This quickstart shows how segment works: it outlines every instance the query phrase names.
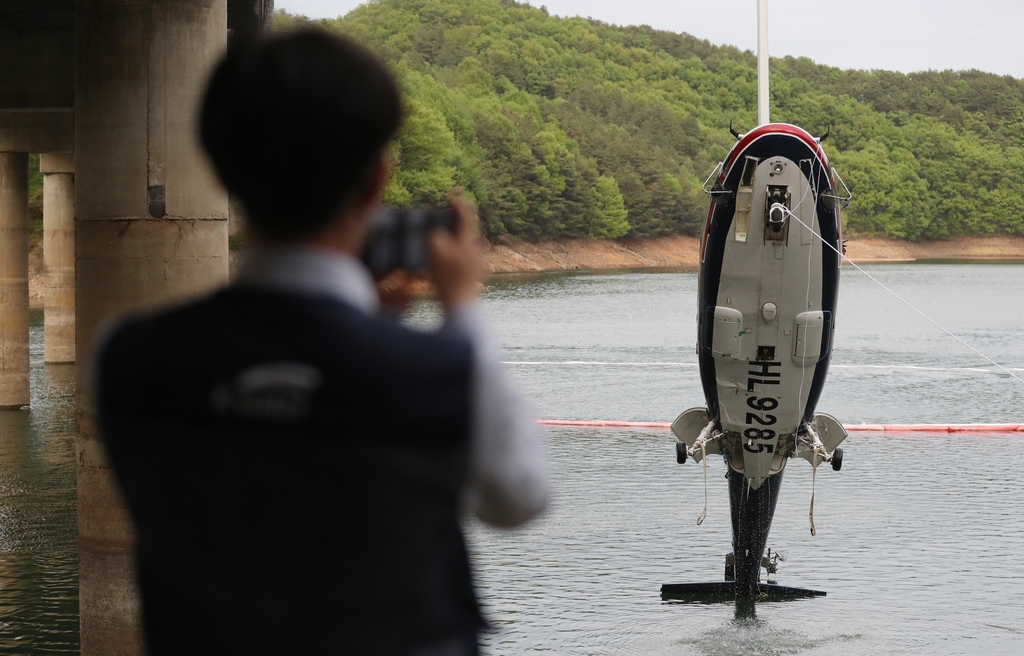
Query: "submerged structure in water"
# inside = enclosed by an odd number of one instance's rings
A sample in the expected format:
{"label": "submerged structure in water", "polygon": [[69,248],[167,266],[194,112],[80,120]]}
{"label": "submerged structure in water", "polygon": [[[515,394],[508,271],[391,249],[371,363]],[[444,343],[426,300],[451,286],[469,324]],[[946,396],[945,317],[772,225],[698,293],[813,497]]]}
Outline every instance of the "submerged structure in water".
{"label": "submerged structure in water", "polygon": [[737,597],[757,595],[763,556],[786,464],[791,457],[803,457],[815,467],[829,461],[835,470],[841,469],[844,428],[834,417],[814,413],[826,379],[833,344],[842,248],[841,212],[851,196],[828,161],[819,139],[796,125],[769,123],[767,104],[766,2],[761,0],[759,117],[762,125],[746,134],[736,134],[737,143],[704,184],[710,203],[701,242],[697,350],[707,407],[687,410],[673,422],[679,463],[720,453],[727,462],[733,533],[732,573]]}

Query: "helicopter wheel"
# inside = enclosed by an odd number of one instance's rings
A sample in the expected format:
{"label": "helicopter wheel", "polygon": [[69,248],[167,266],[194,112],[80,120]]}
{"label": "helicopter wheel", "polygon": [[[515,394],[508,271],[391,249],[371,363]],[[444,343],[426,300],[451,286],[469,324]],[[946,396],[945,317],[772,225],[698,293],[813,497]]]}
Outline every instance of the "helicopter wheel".
{"label": "helicopter wheel", "polygon": [[677,464],[684,464],[687,460],[687,455],[686,446],[684,442],[676,441],[676,448]]}
{"label": "helicopter wheel", "polygon": [[834,471],[840,471],[842,467],[843,455],[843,450],[840,448],[836,448],[833,454],[831,462]]}

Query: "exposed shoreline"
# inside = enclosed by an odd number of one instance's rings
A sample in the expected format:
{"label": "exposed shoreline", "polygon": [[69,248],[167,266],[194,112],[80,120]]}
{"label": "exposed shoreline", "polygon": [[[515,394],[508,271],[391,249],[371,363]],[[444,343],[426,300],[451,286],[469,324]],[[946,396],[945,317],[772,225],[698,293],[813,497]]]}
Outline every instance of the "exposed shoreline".
{"label": "exposed shoreline", "polygon": [[[604,270],[642,268],[697,268],[699,261],[699,239],[680,235],[655,238],[619,241],[603,239],[574,239],[536,244],[523,242],[506,245],[490,245],[485,254],[485,268],[491,274],[585,270]],[[1024,259],[1024,237],[971,237],[945,241],[911,242],[873,237],[849,238],[847,245],[847,256],[857,262],[890,261],[908,261],[928,259],[973,260]],[[29,261],[30,306],[36,309],[43,306],[44,285],[41,243],[30,248]]]}
{"label": "exposed shoreline", "polygon": [[[489,273],[535,272],[597,269],[697,267],[699,263],[699,240],[693,237],[670,236],[657,238],[624,241],[577,239],[533,244],[491,245],[486,254],[486,266]],[[847,243],[847,257],[856,262],[889,261],[909,261],[925,259],[977,260],[992,259],[1024,259],[1024,237],[974,237],[943,241],[913,242],[871,237],[849,239]]]}

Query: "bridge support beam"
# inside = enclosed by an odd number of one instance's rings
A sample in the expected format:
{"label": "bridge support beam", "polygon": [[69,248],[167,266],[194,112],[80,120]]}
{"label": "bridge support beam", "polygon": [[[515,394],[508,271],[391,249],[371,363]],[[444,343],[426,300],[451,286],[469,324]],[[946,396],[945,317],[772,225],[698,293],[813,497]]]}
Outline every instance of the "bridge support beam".
{"label": "bridge support beam", "polygon": [[105,0],[78,0],[76,4],[75,145],[77,416],[81,646],[83,656],[142,654],[140,611],[133,571],[133,530],[97,433],[88,372],[99,327],[110,320],[189,299],[226,282],[228,269],[228,198],[203,156],[196,135],[197,112],[208,73],[227,47],[226,0],[134,0],[130,3]]}
{"label": "bridge support beam", "polygon": [[43,203],[43,228],[44,232],[43,251],[45,284],[44,305],[44,360],[48,363],[73,363],[75,359],[75,262],[74,237],[74,153],[40,154],[40,169],[44,180]]}
{"label": "bridge support beam", "polygon": [[0,409],[17,409],[29,404],[29,325],[28,262],[28,155],[23,153],[0,152]]}

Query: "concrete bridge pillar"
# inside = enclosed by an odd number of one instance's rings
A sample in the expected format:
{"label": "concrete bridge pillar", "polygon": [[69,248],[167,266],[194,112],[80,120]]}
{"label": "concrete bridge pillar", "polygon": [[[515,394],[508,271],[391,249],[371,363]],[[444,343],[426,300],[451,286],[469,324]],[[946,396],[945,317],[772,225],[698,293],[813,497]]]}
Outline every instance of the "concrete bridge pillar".
{"label": "concrete bridge pillar", "polygon": [[74,237],[74,153],[40,154],[40,170],[44,177],[43,210],[44,237],[43,248],[45,284],[44,343],[44,358],[46,363],[73,363],[75,359],[75,262]]}
{"label": "concrete bridge pillar", "polygon": [[16,409],[29,404],[29,332],[28,313],[29,307],[28,284],[28,155],[23,153],[0,152],[0,409]]}
{"label": "concrete bridge pillar", "polygon": [[132,559],[133,531],[97,434],[88,374],[94,343],[101,326],[117,318],[192,298],[226,282],[228,270],[228,199],[202,153],[196,129],[198,107],[210,71],[227,47],[227,0],[131,0],[77,0],[76,5],[75,141],[76,289],[79,541],[81,638],[82,656],[138,655],[143,651]]}

